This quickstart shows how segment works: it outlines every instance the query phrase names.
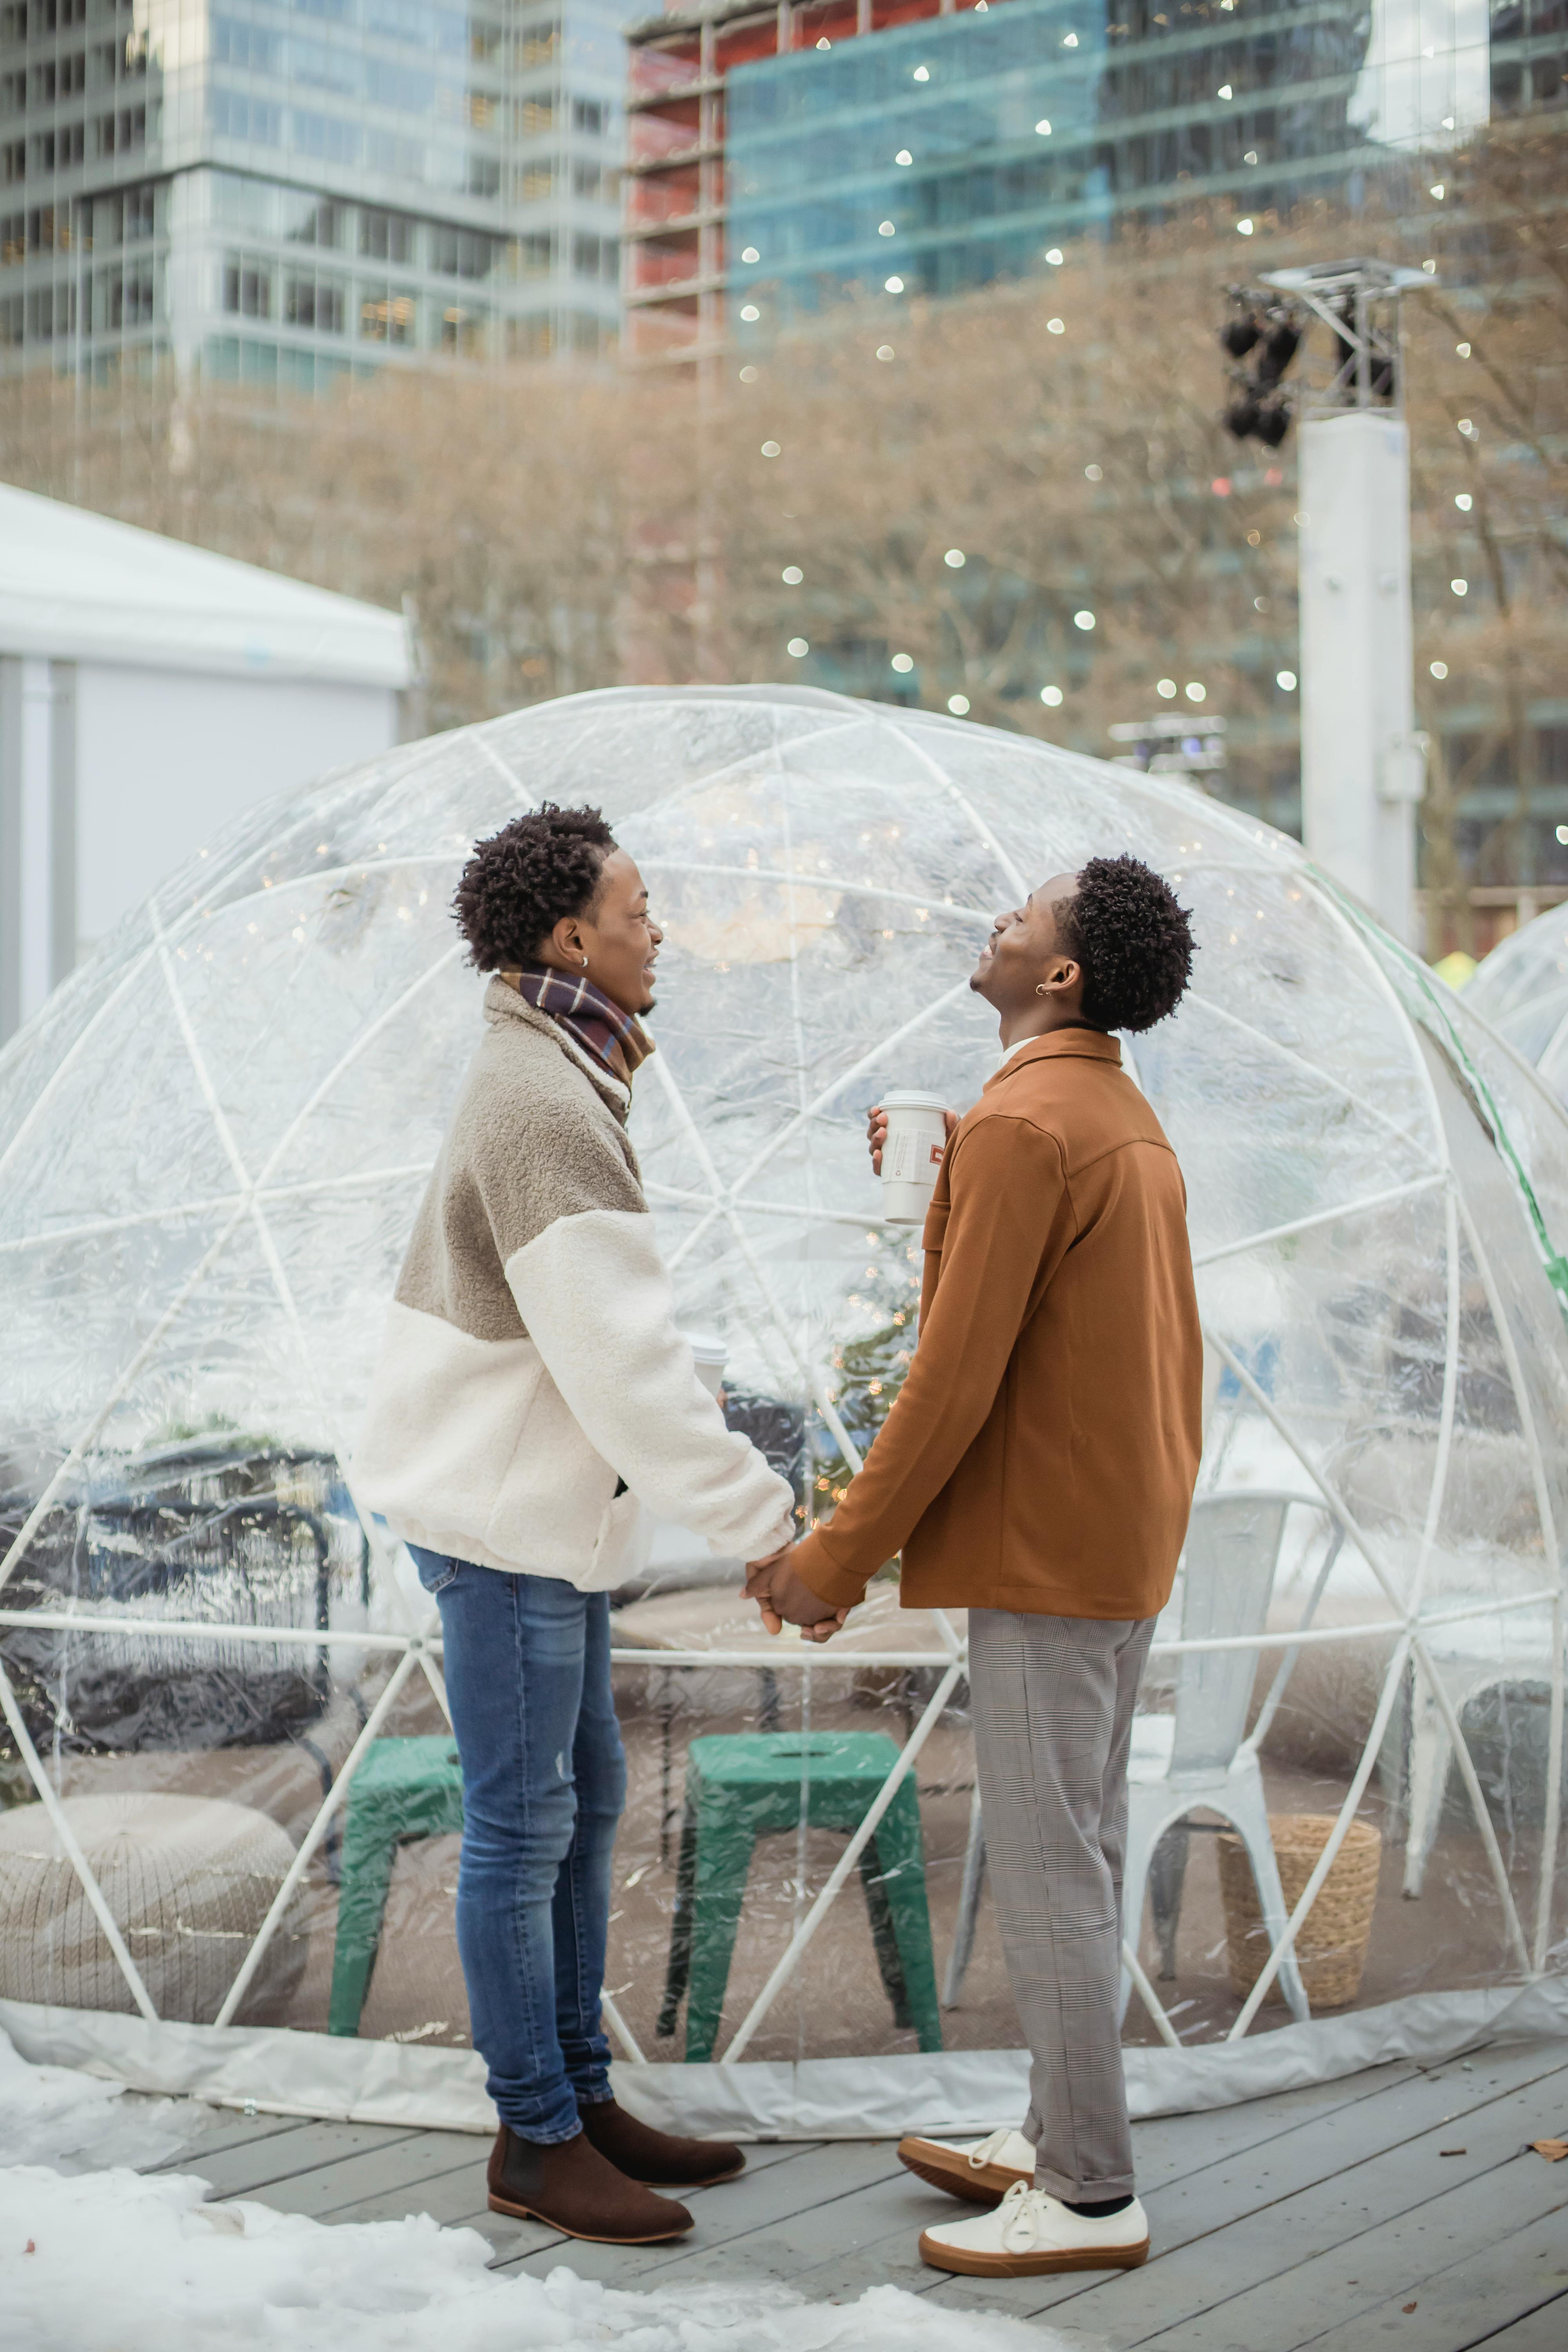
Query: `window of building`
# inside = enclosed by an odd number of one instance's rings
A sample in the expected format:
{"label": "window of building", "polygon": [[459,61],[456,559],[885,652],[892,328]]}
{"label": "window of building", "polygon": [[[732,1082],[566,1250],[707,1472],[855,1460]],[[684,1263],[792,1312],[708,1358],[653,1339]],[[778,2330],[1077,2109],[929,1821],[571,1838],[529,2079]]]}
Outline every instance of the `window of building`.
{"label": "window of building", "polygon": [[548,198],[552,193],[555,178],[554,163],[549,162],[531,165],[512,174],[512,184],[516,191],[515,201],[531,201]]}
{"label": "window of building", "polygon": [[574,194],[589,200],[611,204],[618,203],[619,188],[619,175],[616,172],[590,163],[577,161],[573,163],[572,182]]}
{"label": "window of building", "polygon": [[215,136],[279,147],[282,142],[283,113],[279,107],[216,87],[209,94],[210,123]]}
{"label": "window of building", "polygon": [[438,274],[478,280],[489,276],[496,257],[496,240],[484,232],[438,226],[433,230],[431,268]]}
{"label": "window of building", "polygon": [[115,112],[98,118],[95,123],[96,151],[100,157],[127,152],[146,144],[146,107],[122,108]]}
{"label": "window of building", "polygon": [[577,98],[573,100],[572,113],[574,130],[590,136],[603,136],[606,129],[609,111],[608,106],[601,101]]}
{"label": "window of building", "polygon": [[272,279],[270,267],[255,257],[230,254],[225,257],[222,308],[227,312],[253,318],[269,318],[272,314]]}
{"label": "window of building", "polygon": [[18,141],[0,143],[0,180],[8,184],[20,183],[26,177],[26,142]]}
{"label": "window of building", "polygon": [[214,63],[256,73],[276,76],[281,72],[282,44],[277,36],[242,20],[215,14],[211,21],[211,57]]}
{"label": "window of building", "polygon": [[26,296],[26,332],[29,340],[47,341],[71,333],[74,324],[74,286],[62,285],[31,289]]}
{"label": "window of building", "polygon": [[25,71],[17,70],[0,75],[0,115],[7,116],[25,111],[26,100],[26,77]]}
{"label": "window of building", "polygon": [[80,93],[86,88],[86,50],[80,50],[59,60],[58,78],[58,92],[61,99]]}
{"label": "window of building", "polygon": [[284,320],[292,325],[322,333],[342,334],[345,330],[347,290],[345,281],[303,273],[290,273],[285,279],[283,310]]}
{"label": "window of building", "polygon": [[122,200],[121,234],[126,243],[150,239],[155,233],[155,188],[147,184],[125,192]]}
{"label": "window of building", "polygon": [[531,136],[547,134],[553,127],[555,117],[555,101],[553,93],[525,99],[517,109],[517,127],[521,135]]}
{"label": "window of building", "polygon": [[551,269],[552,257],[552,239],[548,232],[524,236],[512,241],[510,255],[512,274],[517,277],[531,278],[547,275]]}
{"label": "window of building", "polygon": [[11,346],[19,344],[24,341],[25,324],[25,299],[22,294],[0,298],[0,345]]}
{"label": "window of building", "polygon": [[33,136],[27,163],[32,170],[44,173],[68,168],[83,161],[85,153],[85,125],[79,122]]}
{"label": "window of building", "polygon": [[26,217],[24,213],[0,217],[0,267],[14,265],[25,258],[26,248]]}
{"label": "window of building", "polygon": [[278,351],[276,345],[249,338],[224,336],[208,339],[204,350],[204,369],[209,375],[221,380],[235,380],[275,385],[278,378]]}
{"label": "window of building", "polygon": [[94,325],[99,331],[115,331],[153,322],[155,313],[155,277],[151,262],[103,273],[96,282]]}
{"label": "window of building", "polygon": [[27,37],[27,10],[22,0],[5,0],[5,5],[0,6],[0,48],[19,44]]}
{"label": "window of building", "polygon": [[362,339],[396,345],[412,345],[416,340],[417,303],[411,289],[366,283],[360,288],[359,332]]}
{"label": "window of building", "polygon": [[468,43],[470,58],[477,62],[500,66],[504,40],[503,26],[493,19],[470,16],[468,22]]}
{"label": "window of building", "polygon": [[342,244],[345,221],[344,207],[331,202],[310,203],[300,216],[286,232],[289,242],[339,250]]}
{"label": "window of building", "polygon": [[448,305],[442,310],[440,326],[440,344],[443,351],[461,356],[474,357],[482,355],[487,345],[490,317],[489,310],[479,305]]}
{"label": "window of building", "polygon": [[471,153],[467,158],[465,190],[471,196],[492,198],[499,194],[500,184],[500,166],[498,157]]}
{"label": "window of building", "polygon": [[412,261],[414,253],[414,222],[405,216],[363,206],[359,215],[359,251],[362,256],[405,265]]}
{"label": "window of building", "polygon": [[507,352],[510,358],[538,360],[550,357],[554,346],[552,322],[547,314],[507,320]]}
{"label": "window of building", "polygon": [[291,110],[291,144],[296,150],[329,163],[353,164],[360,162],[363,142],[359,124],[296,108]]}
{"label": "window of building", "polygon": [[515,37],[517,64],[523,68],[537,68],[552,61],[558,53],[560,46],[560,26],[557,21],[532,23],[521,28]]}

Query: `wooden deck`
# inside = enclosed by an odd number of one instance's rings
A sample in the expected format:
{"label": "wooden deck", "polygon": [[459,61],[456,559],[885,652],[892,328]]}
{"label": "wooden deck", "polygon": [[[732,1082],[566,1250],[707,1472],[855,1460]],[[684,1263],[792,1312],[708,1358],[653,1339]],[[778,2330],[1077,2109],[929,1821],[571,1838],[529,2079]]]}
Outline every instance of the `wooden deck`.
{"label": "wooden deck", "polygon": [[1006,2311],[1088,2347],[1158,2347],[1161,2352],[1360,2352],[1395,2342],[1402,2352],[1568,2352],[1568,2167],[1527,2151],[1530,2140],[1568,2134],[1568,2047],[1560,2042],[1485,2048],[1431,2070],[1408,2063],[1214,2113],[1152,2120],[1134,2126],[1141,2188],[1151,2215],[1154,2256],[1137,2273],[988,2284],[927,2270],[915,2253],[919,2228],[953,2207],[902,2171],[889,2142],[786,2143],[753,2148],[742,2180],[691,2196],[698,2229],[677,2248],[619,2250],[575,2243],[544,2229],[489,2215],[484,2203],[484,2144],[467,2135],[293,2121],[191,2106],[190,2145],[163,2168],[200,2173],[217,2199],[246,2198],[334,2223],[394,2219],[416,2210],[484,2232],[500,2268],[544,2273],[560,2263],[618,2287],[748,2278],[784,2282],[817,2300],[853,2301],[868,2286],[889,2282],[952,2308]]}

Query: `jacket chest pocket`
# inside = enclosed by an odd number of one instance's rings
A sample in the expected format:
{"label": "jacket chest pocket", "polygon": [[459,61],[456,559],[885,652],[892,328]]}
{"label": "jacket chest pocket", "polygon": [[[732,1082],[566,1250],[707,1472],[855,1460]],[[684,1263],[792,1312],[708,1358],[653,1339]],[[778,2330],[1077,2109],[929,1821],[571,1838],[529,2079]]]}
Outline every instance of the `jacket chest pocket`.
{"label": "jacket chest pocket", "polygon": [[945,1233],[951,1208],[950,1201],[934,1197],[927,1211],[922,1230],[922,1248],[928,1253],[941,1253],[944,1245]]}

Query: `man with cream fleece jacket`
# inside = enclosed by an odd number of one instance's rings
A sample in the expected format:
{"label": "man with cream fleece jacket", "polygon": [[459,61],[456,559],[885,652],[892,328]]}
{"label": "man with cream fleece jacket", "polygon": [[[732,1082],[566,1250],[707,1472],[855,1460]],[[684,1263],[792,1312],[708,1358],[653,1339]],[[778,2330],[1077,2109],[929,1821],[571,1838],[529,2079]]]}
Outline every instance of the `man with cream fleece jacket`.
{"label": "man with cream fleece jacket", "polygon": [[740,2149],[652,2132],[614,2102],[600,2009],[614,1837],[626,1794],[624,1759],[610,1686],[608,1591],[625,1578],[644,1512],[681,1521],[723,1554],[758,1560],[793,1535],[793,1493],[747,1439],[728,1430],[673,1320],[673,1300],[626,1126],[633,1072],[654,1047],[643,1029],[660,939],[640,877],[596,811],[545,806],[475,848],[455,904],[476,965],[489,971],[481,1042],[418,1215],[394,1300],[355,1465],[359,1491],[405,1542],[441,1612],[447,1693],[463,1769],[465,1824],[456,1918],[474,2034],[501,2123],[490,2165],[490,2206],[602,2241],[646,2243],[690,2228],[685,2208],[641,2185],[695,2186],[742,2169]]}

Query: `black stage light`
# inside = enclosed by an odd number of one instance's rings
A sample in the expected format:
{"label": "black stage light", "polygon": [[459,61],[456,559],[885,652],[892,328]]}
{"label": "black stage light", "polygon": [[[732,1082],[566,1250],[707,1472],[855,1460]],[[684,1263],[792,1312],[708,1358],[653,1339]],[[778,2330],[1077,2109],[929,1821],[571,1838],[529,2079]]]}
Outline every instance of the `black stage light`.
{"label": "black stage light", "polygon": [[1283,441],[1289,427],[1290,418],[1289,409],[1281,402],[1269,402],[1259,409],[1255,430],[1258,437],[1269,448],[1278,448]]}
{"label": "black stage light", "polygon": [[1222,420],[1226,432],[1242,441],[1259,429],[1260,412],[1258,402],[1249,390],[1241,394],[1226,410]]}
{"label": "black stage light", "polygon": [[1221,344],[1231,356],[1240,359],[1252,350],[1259,340],[1260,330],[1256,320],[1248,315],[1228,320],[1220,331]]}

